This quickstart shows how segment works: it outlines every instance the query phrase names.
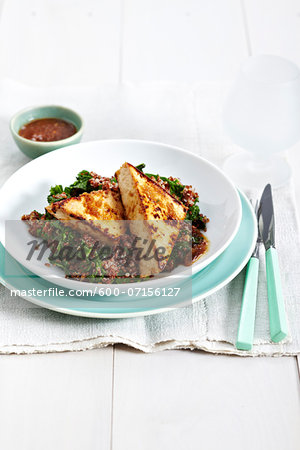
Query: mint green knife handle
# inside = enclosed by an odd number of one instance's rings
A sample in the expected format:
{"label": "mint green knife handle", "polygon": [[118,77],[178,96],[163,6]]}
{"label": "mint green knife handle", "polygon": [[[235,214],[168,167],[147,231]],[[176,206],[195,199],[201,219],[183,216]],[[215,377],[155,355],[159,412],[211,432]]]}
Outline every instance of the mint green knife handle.
{"label": "mint green knife handle", "polygon": [[240,350],[251,350],[253,343],[255,316],[256,309],[257,289],[258,277],[259,261],[257,257],[252,257],[248,262],[245,281],[242,302],[239,326],[236,344],[236,348]]}
{"label": "mint green knife handle", "polygon": [[286,315],[281,283],[280,272],[277,253],[276,248],[270,247],[266,252],[266,271],[267,277],[268,299],[269,310],[270,332],[271,338],[273,342],[279,342],[287,336],[288,332],[287,320]]}

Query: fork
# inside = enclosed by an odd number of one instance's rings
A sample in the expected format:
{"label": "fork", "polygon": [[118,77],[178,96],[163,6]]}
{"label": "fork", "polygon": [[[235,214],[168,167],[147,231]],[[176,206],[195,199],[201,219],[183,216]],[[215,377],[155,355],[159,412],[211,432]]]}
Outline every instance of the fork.
{"label": "fork", "polygon": [[[255,319],[257,295],[258,276],[259,264],[259,249],[262,242],[261,236],[258,229],[258,236],[253,253],[247,265],[245,281],[243,293],[240,317],[239,325],[236,343],[236,348],[240,350],[251,350],[253,345]],[[257,200],[255,207],[255,213],[257,217],[259,203]],[[250,199],[252,205],[254,204]]]}

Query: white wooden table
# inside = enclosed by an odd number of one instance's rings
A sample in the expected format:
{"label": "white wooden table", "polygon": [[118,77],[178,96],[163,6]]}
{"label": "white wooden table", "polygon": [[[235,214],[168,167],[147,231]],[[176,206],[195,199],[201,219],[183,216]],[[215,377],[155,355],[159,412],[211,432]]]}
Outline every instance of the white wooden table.
{"label": "white wooden table", "polygon": [[[148,355],[119,346],[86,352],[24,356],[0,356],[0,448],[4,450],[83,450],[107,449],[120,450],[156,449],[173,450],[189,449],[300,450],[299,360],[295,357],[273,358],[245,358],[217,356],[200,352],[172,351]],[[0,29],[0,74],[31,84],[46,86],[52,84],[92,85],[101,82],[111,82],[155,80],[196,81],[233,79],[241,61],[249,54],[272,53],[288,57],[300,65],[300,0],[7,0],[3,2]],[[300,146],[288,152],[295,169],[300,166]],[[300,207],[300,176],[296,180],[296,193]]]}

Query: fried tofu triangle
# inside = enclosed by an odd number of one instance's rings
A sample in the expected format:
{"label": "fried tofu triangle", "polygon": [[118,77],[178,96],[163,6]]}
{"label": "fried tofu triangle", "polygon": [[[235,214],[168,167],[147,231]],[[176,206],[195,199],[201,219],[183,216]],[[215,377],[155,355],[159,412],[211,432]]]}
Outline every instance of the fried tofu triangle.
{"label": "fried tofu triangle", "polygon": [[66,222],[65,225],[69,226],[78,231],[84,233],[88,233],[103,243],[112,244],[117,241],[120,236],[126,233],[126,224],[123,207],[120,198],[119,192],[115,192],[110,190],[100,190],[89,193],[84,193],[77,197],[70,198],[55,202],[46,207],[47,211],[58,219]]}
{"label": "fried tofu triangle", "polygon": [[[125,212],[126,219],[130,220],[129,224],[131,233],[137,236],[145,252],[147,245],[152,245],[152,256],[157,250],[156,257],[141,259],[140,264],[140,275],[143,277],[154,275],[162,271],[166,265],[180,231],[182,222],[185,218],[188,209],[179,201],[172,196],[157,183],[148,177],[126,161],[116,173],[118,183]],[[164,253],[157,249],[162,248]]]}

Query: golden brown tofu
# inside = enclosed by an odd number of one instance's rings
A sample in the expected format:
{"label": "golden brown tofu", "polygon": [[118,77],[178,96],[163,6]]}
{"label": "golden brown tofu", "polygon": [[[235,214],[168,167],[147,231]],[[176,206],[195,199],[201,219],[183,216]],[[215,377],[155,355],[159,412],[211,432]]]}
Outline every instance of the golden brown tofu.
{"label": "golden brown tofu", "polygon": [[163,270],[171,253],[179,233],[182,221],[184,220],[188,209],[179,201],[172,196],[157,183],[152,180],[129,163],[124,163],[116,173],[126,217],[130,221],[130,229],[133,234],[140,238],[141,243],[146,242],[149,244],[143,244],[144,249],[152,243],[153,247],[153,253],[160,248],[164,248],[163,258],[141,259],[140,264],[140,272],[143,277],[157,274]]}
{"label": "golden brown tofu", "polygon": [[70,221],[65,224],[81,232],[90,234],[95,238],[107,243],[112,243],[126,232],[126,225],[124,211],[119,193],[109,190],[101,190],[88,193],[84,193],[77,197],[66,199],[53,203],[46,207],[46,211],[60,220]]}

